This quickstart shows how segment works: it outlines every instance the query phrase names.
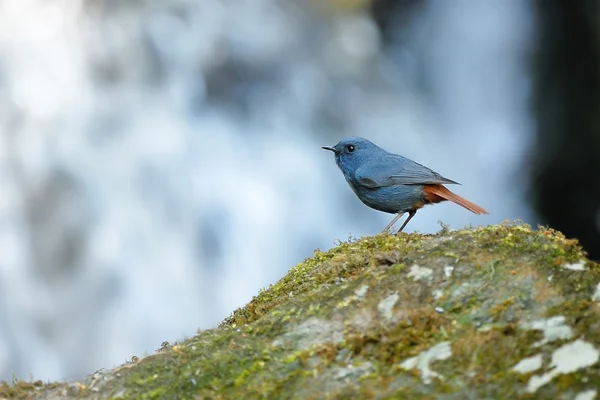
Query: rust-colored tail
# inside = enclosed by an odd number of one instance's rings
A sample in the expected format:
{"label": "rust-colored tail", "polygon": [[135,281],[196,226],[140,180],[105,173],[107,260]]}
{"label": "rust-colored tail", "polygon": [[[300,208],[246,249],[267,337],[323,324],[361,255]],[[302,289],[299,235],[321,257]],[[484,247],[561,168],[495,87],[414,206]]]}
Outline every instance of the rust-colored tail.
{"label": "rust-colored tail", "polygon": [[426,195],[426,200],[431,203],[438,203],[447,200],[457,204],[476,214],[489,214],[486,210],[463,198],[455,194],[449,190],[444,186],[440,184],[435,185],[426,185],[422,188]]}

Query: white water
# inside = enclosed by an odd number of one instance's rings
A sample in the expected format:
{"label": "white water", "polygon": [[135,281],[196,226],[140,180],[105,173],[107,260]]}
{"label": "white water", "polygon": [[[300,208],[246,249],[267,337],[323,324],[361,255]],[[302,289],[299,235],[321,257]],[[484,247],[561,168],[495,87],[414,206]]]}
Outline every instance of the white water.
{"label": "white water", "polygon": [[531,15],[522,1],[427,1],[408,29],[410,41],[383,52],[380,35],[370,17],[361,11],[323,14],[299,1],[270,0],[214,2],[184,0],[129,2],[65,0],[0,0],[0,378],[46,379],[75,378],[153,351],[165,340],[173,341],[214,325],[317,248],[329,249],[334,240],[377,233],[392,217],[366,208],[354,198],[329,154],[319,149],[349,135],[362,135],[389,149],[410,157],[463,184],[455,190],[492,213],[481,218],[449,203],[426,208],[408,225],[408,231],[436,232],[439,219],[455,228],[532,217],[523,201],[519,168],[529,144],[531,127],[526,105],[529,87],[523,56],[530,39]]}

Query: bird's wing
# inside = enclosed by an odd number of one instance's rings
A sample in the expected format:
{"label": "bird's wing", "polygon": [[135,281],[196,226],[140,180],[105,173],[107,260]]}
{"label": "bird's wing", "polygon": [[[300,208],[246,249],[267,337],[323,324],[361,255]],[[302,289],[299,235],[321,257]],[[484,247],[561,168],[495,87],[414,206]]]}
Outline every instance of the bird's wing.
{"label": "bird's wing", "polygon": [[356,172],[356,177],[359,183],[368,188],[372,188],[385,187],[399,185],[449,184],[458,184],[458,183],[444,177],[432,170],[422,165],[408,159],[403,158],[399,160],[392,159],[385,162],[376,162],[368,163],[360,167]]}

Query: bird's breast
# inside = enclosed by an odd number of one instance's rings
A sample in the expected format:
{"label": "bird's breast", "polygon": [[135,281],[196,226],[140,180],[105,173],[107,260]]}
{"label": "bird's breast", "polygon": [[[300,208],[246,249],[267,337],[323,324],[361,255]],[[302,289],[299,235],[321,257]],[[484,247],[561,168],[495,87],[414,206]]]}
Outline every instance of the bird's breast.
{"label": "bird's breast", "polygon": [[355,193],[364,204],[379,211],[390,213],[394,213],[405,212],[416,207],[423,204],[425,196],[423,190],[423,186],[419,185],[401,185],[375,188],[373,189],[364,187],[356,182],[349,182],[351,187]]}

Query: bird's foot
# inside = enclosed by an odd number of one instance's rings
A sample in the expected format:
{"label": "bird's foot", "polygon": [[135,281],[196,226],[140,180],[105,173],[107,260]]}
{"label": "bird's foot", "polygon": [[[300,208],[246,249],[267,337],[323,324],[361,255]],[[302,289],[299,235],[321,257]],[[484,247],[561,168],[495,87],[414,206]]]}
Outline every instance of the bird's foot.
{"label": "bird's foot", "polygon": [[402,212],[403,213],[398,213],[394,218],[384,229],[381,233],[390,234],[391,229],[395,223],[404,213]]}

